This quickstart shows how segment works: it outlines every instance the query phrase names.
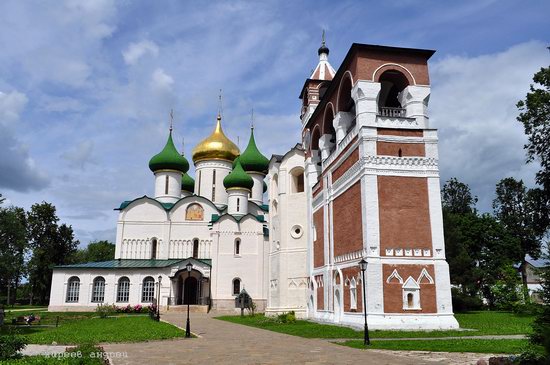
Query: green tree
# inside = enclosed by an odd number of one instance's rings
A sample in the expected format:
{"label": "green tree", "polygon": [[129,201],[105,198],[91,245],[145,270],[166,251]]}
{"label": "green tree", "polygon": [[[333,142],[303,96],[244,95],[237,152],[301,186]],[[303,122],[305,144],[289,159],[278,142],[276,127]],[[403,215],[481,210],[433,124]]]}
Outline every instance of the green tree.
{"label": "green tree", "polygon": [[59,219],[56,214],[56,209],[51,203],[41,202],[43,203],[33,205],[28,215],[28,232],[29,242],[32,249],[32,255],[28,265],[29,280],[31,287],[31,300],[37,299],[40,304],[46,304],[50,292],[53,266],[60,265],[68,263],[76,250],[78,242],[74,237],[73,228],[64,224],[58,225]]}
{"label": "green tree", "polygon": [[465,214],[466,213],[475,212],[475,206],[478,200],[477,196],[473,196],[468,185],[459,181],[455,178],[450,178],[444,185],[442,189],[442,201],[443,209],[451,213]]}
{"label": "green tree", "polygon": [[525,133],[528,137],[528,142],[525,146],[527,153],[528,162],[538,161],[541,167],[536,176],[537,183],[542,186],[546,194],[547,200],[550,199],[550,66],[546,68],[542,68],[534,75],[533,80],[535,85],[531,84],[525,99],[516,103],[520,113],[517,120],[523,124]]}
{"label": "green tree", "polygon": [[[26,216],[25,212],[22,208],[14,207],[0,208],[0,282],[2,286],[7,288],[7,304],[12,303],[11,297],[16,297],[17,289],[25,272],[25,253],[27,249],[26,228]],[[14,291],[10,292],[13,287]]]}
{"label": "green tree", "polygon": [[86,248],[80,249],[76,252],[72,261],[75,263],[93,262],[106,261],[114,259],[115,251],[115,244],[105,240],[97,241],[90,242]]}
{"label": "green tree", "polygon": [[0,204],[2,204],[5,200],[5,198],[3,198],[1,192],[0,195]]}
{"label": "green tree", "polygon": [[[538,272],[541,278],[541,286],[542,288],[539,294],[542,300],[546,305],[541,306],[541,311],[536,318],[533,325],[533,333],[530,338],[532,343],[543,346],[546,352],[546,357],[547,363],[550,363],[550,305],[548,305],[550,302],[550,266],[548,265],[539,269]],[[547,251],[544,256],[549,263],[550,261],[550,252]]]}
{"label": "green tree", "polygon": [[525,301],[529,300],[527,285],[527,265],[526,256],[529,255],[535,259],[539,258],[541,251],[542,239],[546,231],[548,216],[548,212],[547,205],[544,201],[544,195],[540,189],[527,189],[522,180],[517,181],[513,178],[504,178],[496,185],[496,197],[493,202],[494,213],[497,218],[506,228],[510,234],[517,238],[520,243],[518,262],[520,266]]}

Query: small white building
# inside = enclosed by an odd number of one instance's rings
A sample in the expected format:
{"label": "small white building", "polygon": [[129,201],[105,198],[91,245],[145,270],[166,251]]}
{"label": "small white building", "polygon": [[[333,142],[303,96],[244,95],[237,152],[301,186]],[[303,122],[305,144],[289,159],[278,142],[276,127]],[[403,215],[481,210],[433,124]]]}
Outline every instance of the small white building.
{"label": "small white building", "polygon": [[[155,197],[145,196],[120,204],[117,228],[115,260],[54,267],[49,310],[92,310],[101,303],[121,306],[156,303],[159,297],[161,307],[174,306],[185,304],[202,305],[209,309],[228,310],[235,308],[235,297],[245,288],[259,310],[265,310],[267,298],[267,255],[268,251],[267,206],[263,205],[264,182],[269,162],[257,149],[252,131],[247,149],[241,154],[237,146],[226,137],[221,126],[221,118],[219,114],[214,132],[194,148],[193,155],[197,177],[196,183],[187,173],[189,165],[185,157],[176,150],[170,133],[165,148],[150,160],[149,165],[155,177]],[[193,264],[191,273],[185,268],[188,263]]]}

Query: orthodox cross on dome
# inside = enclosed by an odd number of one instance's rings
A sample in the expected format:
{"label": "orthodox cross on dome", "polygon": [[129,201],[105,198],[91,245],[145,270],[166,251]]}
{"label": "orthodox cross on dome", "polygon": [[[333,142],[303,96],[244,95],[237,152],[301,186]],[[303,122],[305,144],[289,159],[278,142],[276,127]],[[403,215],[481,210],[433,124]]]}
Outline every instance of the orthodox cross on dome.
{"label": "orthodox cross on dome", "polygon": [[221,118],[223,110],[222,97],[222,89],[219,89],[219,93],[218,110],[218,117],[220,117]]}
{"label": "orthodox cross on dome", "polygon": [[254,129],[254,110],[252,107],[251,112],[251,129]]}
{"label": "orthodox cross on dome", "polygon": [[173,110],[172,108],[169,115],[170,117],[170,126],[169,128],[170,134],[173,130]]}
{"label": "orthodox cross on dome", "polygon": [[322,42],[320,47],[318,50],[319,60],[318,64],[311,74],[310,79],[319,80],[332,80],[336,72],[333,68],[328,61],[329,49],[326,45],[326,39],[325,30],[323,30],[322,35]]}
{"label": "orthodox cross on dome", "polygon": [[185,156],[185,141],[183,136],[182,141],[182,156]]}

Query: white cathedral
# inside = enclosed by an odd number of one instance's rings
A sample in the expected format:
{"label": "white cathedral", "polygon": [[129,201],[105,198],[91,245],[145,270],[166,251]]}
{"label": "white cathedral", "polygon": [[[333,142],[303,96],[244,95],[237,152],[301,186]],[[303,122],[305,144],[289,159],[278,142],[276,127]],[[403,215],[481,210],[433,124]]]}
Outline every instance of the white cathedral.
{"label": "white cathedral", "polygon": [[[248,145],[243,152],[223,133],[221,114],[217,116],[213,132],[193,149],[192,158],[195,168],[195,180],[188,175],[189,162],[174,146],[171,127],[165,147],[148,162],[154,177],[154,197],[145,196],[123,202],[118,209],[115,258],[109,261],[59,266],[54,268],[49,307],[49,311],[71,311],[94,310],[98,304],[147,305],[158,302],[162,311],[172,311],[190,303],[198,311],[235,311],[235,298],[244,289],[252,297],[258,311],[270,315],[293,311],[300,317],[361,327],[365,308],[372,328],[458,328],[452,312],[448,266],[445,259],[437,161],[437,132],[429,127],[426,109],[429,97],[427,61],[434,51],[358,44],[353,44],[339,69],[335,71],[328,61],[329,50],[322,41],[317,67],[306,81],[300,95],[302,141],[284,155],[273,155],[269,160],[258,150],[252,127]],[[368,262],[364,283],[358,264],[362,258]]]}

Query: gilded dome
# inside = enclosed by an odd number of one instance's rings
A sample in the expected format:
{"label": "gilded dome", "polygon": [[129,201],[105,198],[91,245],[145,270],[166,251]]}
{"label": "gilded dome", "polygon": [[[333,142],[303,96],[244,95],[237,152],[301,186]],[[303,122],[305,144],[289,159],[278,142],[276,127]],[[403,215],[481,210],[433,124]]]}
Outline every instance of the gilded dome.
{"label": "gilded dome", "polygon": [[239,149],[224,133],[221,126],[221,116],[218,114],[217,123],[214,131],[210,136],[203,140],[193,149],[192,158],[195,163],[205,160],[226,160],[232,162],[240,153]]}

